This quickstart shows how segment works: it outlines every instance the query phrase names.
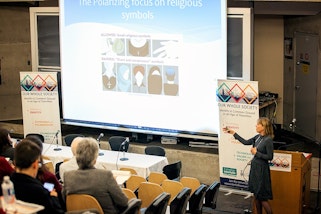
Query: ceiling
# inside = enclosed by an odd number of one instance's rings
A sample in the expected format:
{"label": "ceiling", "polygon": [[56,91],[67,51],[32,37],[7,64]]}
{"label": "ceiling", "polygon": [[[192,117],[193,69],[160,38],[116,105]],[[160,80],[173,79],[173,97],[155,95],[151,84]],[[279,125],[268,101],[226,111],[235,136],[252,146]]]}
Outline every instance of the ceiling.
{"label": "ceiling", "polygon": [[314,15],[318,14],[321,10],[321,0],[280,0],[276,1],[272,0],[227,0],[227,7],[249,7],[253,8],[254,14],[277,15]]}

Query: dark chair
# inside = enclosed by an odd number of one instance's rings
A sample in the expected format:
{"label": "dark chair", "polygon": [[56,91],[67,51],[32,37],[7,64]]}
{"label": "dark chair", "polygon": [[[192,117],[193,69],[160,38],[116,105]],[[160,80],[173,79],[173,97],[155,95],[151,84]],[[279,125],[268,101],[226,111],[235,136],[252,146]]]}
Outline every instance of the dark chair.
{"label": "dark chair", "polygon": [[145,214],[165,214],[166,212],[167,207],[169,202],[170,196],[170,194],[165,192],[164,192],[159,195],[159,196],[155,198],[151,204],[147,207],[144,213]]}
{"label": "dark chair", "polygon": [[57,163],[56,162],[55,169],[55,174],[59,182],[60,180],[61,182],[61,179],[59,171],[60,165],[64,162],[62,161]]}
{"label": "dark chair", "polygon": [[38,133],[28,133],[26,136],[26,138],[31,136],[34,137],[38,138],[39,139],[44,143],[45,141],[45,139],[43,135]]}
{"label": "dark chair", "polygon": [[139,214],[140,210],[140,209],[142,202],[141,200],[136,198],[133,198],[128,201],[128,205],[126,209],[125,210],[120,213],[122,214]]}
{"label": "dark chair", "polygon": [[77,137],[85,137],[84,135],[80,134],[69,134],[64,137],[64,141],[66,145],[67,146],[71,146],[72,141]]}
{"label": "dark chair", "polygon": [[191,189],[187,187],[184,187],[176,196],[170,204],[170,213],[173,214],[185,214],[186,212],[188,202],[190,197]]}
{"label": "dark chair", "polygon": [[215,181],[207,188],[205,196],[205,201],[204,205],[205,207],[209,207],[213,209],[216,209],[216,205],[217,199],[219,192],[220,182]]}
{"label": "dark chair", "polygon": [[171,164],[169,164],[163,167],[163,173],[166,174],[167,178],[171,180],[177,180],[177,182],[180,178],[180,174],[182,166],[182,165],[181,161],[176,162]]}
{"label": "dark chair", "polygon": [[148,146],[146,147],[145,148],[145,154],[151,155],[164,156],[166,155],[165,149],[163,147],[159,146]]}
{"label": "dark chair", "polygon": [[204,201],[204,198],[206,193],[207,187],[205,184],[201,184],[197,190],[193,193],[189,200],[189,210],[185,213],[196,214],[201,214],[202,212],[203,205]]}
{"label": "dark chair", "polygon": [[111,149],[111,150],[116,151],[123,151],[127,152],[128,151],[129,143],[130,142],[126,142],[123,148],[120,148],[121,144],[125,142],[126,141],[126,137],[122,136],[112,136],[109,138],[109,142]]}

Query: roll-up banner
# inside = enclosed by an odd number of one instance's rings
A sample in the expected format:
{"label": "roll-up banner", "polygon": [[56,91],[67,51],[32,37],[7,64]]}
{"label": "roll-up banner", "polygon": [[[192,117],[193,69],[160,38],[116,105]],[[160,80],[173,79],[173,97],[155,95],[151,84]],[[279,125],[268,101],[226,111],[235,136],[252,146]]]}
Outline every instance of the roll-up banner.
{"label": "roll-up banner", "polygon": [[42,134],[45,138],[45,142],[49,143],[62,145],[61,134],[60,112],[59,107],[59,98],[58,89],[57,72],[20,72],[20,81],[23,117],[23,123],[24,133],[25,137],[28,133],[37,133]]}
{"label": "roll-up banner", "polygon": [[219,142],[219,154],[220,180],[221,184],[230,187],[246,190],[248,187],[248,179],[250,166],[248,163],[253,157],[250,151],[251,146],[245,146],[238,141],[230,134],[223,132],[223,128],[227,127],[236,131],[241,136],[247,140],[257,134],[255,126],[259,117],[259,103],[258,82],[254,81],[218,80],[217,97],[219,108],[220,127]]}

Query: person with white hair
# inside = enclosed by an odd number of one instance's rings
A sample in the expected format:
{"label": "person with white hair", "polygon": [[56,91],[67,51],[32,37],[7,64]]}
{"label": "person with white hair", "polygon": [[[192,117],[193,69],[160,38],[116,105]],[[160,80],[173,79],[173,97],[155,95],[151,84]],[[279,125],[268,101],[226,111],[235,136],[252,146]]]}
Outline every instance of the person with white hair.
{"label": "person with white hair", "polygon": [[68,194],[88,194],[96,198],[101,206],[105,214],[116,214],[127,207],[128,203],[128,199],[120,187],[117,183],[111,171],[106,169],[98,169],[94,167],[98,156],[99,148],[97,140],[91,137],[84,137],[79,141],[76,151],[76,160],[79,168],[76,170],[68,171],[64,173],[64,177],[63,196],[65,200]]}
{"label": "person with white hair", "polygon": [[78,166],[75,155],[76,155],[76,151],[78,144],[82,139],[84,137],[78,137],[74,138],[71,144],[71,149],[73,156],[73,157],[68,160],[64,161],[59,167],[59,173],[62,184],[64,180],[64,173],[67,171],[75,170],[78,169]]}

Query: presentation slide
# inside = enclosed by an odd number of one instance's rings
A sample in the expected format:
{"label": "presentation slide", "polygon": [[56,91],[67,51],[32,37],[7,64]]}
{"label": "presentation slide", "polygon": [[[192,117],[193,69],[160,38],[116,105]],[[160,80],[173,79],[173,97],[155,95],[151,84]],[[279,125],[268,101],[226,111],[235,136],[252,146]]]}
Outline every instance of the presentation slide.
{"label": "presentation slide", "polygon": [[219,125],[218,116],[218,105],[216,101],[217,79],[226,79],[226,0],[80,0],[76,1],[59,0],[60,14],[61,74],[63,109],[63,118],[65,123],[135,132],[173,136],[185,136],[195,138],[212,138],[217,137]]}

